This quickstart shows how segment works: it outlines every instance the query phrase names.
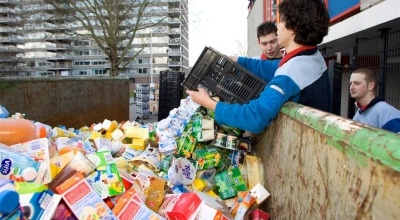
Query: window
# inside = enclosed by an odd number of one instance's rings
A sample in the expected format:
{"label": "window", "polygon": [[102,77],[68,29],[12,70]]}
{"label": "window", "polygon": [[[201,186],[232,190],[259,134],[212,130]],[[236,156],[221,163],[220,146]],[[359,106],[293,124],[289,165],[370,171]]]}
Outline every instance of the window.
{"label": "window", "polygon": [[73,45],[76,46],[89,46],[90,45],[90,41],[88,40],[83,40],[79,41],[74,41]]}
{"label": "window", "polygon": [[103,75],[107,74],[107,70],[103,69],[95,69],[94,72],[95,75]]}

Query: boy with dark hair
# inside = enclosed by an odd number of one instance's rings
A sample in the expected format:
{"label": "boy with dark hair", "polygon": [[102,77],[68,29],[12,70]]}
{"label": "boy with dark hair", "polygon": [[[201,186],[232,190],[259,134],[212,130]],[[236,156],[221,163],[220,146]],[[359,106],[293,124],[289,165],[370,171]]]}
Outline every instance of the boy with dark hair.
{"label": "boy with dark hair", "polygon": [[261,93],[259,97],[246,104],[230,104],[222,102],[216,102],[210,98],[205,88],[200,88],[196,91],[186,90],[195,102],[207,108],[215,111],[215,119],[218,124],[231,126],[255,133],[259,133],[265,129],[277,115],[285,101],[292,101],[322,110],[329,111],[330,109],[331,99],[329,89],[329,82],[325,60],[317,49],[317,44],[322,43],[323,37],[327,35],[330,18],[323,1],[319,0],[284,0],[279,4],[278,8],[280,15],[280,21],[277,26],[278,43],[286,49],[287,53],[282,60],[268,61],[258,60],[244,57],[234,58],[239,64],[263,79],[267,82],[269,82]]}
{"label": "boy with dark hair", "polygon": [[350,89],[350,93],[351,97],[356,99],[356,106],[358,109],[356,113],[353,118],[353,120],[372,126],[380,128],[397,133],[400,133],[400,111],[392,106],[385,102],[383,98],[376,97],[377,83],[377,79],[374,73],[371,69],[359,69],[354,71],[351,75],[349,83]]}
{"label": "boy with dark hair", "polygon": [[256,56],[251,58],[265,60],[281,59],[282,57],[280,46],[278,43],[277,36],[277,29],[276,25],[272,22],[267,21],[260,24],[257,28],[257,42],[262,52],[260,56]]}

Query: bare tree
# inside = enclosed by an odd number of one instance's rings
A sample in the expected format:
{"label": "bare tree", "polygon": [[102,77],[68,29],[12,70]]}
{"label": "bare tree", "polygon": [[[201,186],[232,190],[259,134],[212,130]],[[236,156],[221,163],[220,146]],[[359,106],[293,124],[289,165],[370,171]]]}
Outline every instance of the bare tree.
{"label": "bare tree", "polygon": [[245,40],[244,39],[243,44],[241,41],[237,40],[237,46],[238,52],[234,55],[241,56],[247,56],[247,49]]}
{"label": "bare tree", "polygon": [[[130,53],[133,51],[132,44],[135,38],[142,30],[160,25],[167,17],[167,11],[157,11],[151,7],[158,1],[154,0],[84,0],[80,1],[72,0],[65,0],[61,1],[53,0],[46,0],[46,2],[56,8],[58,16],[72,16],[78,23],[82,27],[73,34],[80,36],[88,36],[93,39],[108,58],[110,65],[110,76],[118,76],[118,69],[124,69],[143,49],[147,42],[143,42],[141,48],[135,48],[134,53]],[[157,12],[156,16],[153,15]]]}
{"label": "bare tree", "polygon": [[8,52],[4,51],[7,49],[10,50],[7,48],[2,48],[0,54],[0,77],[5,76],[13,76],[18,74],[18,65],[21,61],[21,58],[17,56],[17,52],[18,48],[12,49],[14,51]]}

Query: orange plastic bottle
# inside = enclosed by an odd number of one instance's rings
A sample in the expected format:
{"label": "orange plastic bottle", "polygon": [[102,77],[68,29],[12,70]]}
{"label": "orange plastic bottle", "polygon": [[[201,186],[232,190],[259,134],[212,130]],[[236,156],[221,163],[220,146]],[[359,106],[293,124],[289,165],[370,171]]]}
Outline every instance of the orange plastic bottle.
{"label": "orange plastic bottle", "polygon": [[35,124],[31,121],[26,119],[0,118],[0,143],[7,145],[12,145],[21,143],[33,140],[38,138],[38,136]]}

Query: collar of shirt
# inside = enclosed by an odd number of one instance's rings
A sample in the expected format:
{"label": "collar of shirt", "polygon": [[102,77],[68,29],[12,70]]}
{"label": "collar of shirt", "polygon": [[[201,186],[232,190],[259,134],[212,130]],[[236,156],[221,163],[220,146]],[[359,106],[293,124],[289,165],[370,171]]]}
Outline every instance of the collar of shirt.
{"label": "collar of shirt", "polygon": [[309,55],[313,54],[317,51],[317,47],[315,46],[303,46],[294,50],[289,53],[285,54],[285,55],[281,60],[279,64],[279,68],[280,67],[286,63],[287,61],[296,56],[305,55]]}

